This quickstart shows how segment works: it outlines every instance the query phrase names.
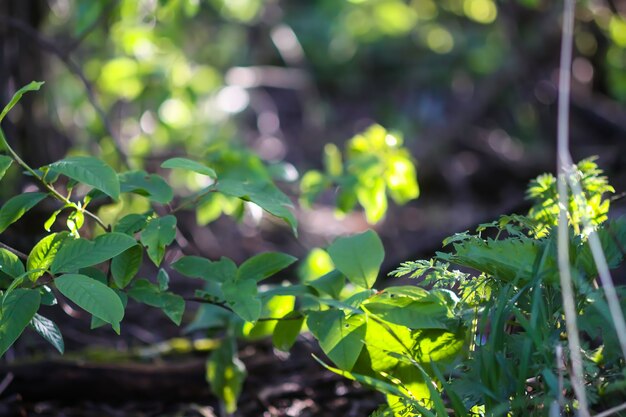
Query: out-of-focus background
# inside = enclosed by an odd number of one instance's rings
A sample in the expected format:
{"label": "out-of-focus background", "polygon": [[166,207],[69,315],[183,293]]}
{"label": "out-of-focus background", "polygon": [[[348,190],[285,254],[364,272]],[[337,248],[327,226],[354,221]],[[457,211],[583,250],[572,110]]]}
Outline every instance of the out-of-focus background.
{"label": "out-of-focus background", "polygon": [[[329,186],[308,208],[295,204],[300,233],[297,239],[280,223],[262,216],[251,206],[242,211],[223,202],[208,202],[199,213],[180,213],[179,236],[188,252],[212,258],[227,256],[238,261],[265,250],[278,250],[303,258],[313,248],[326,246],[334,237],[374,227],[382,237],[387,253],[384,268],[388,272],[401,261],[434,255],[444,237],[510,212],[525,212],[529,206],[524,194],[529,179],[554,169],[561,2],[547,0],[0,0],[0,103],[6,103],[15,90],[33,80],[47,81],[40,93],[26,95],[2,125],[9,140],[31,166],[41,166],[71,154],[95,154],[122,171],[129,168],[157,172],[163,159],[187,155],[200,159],[217,150],[228,155],[219,163],[240,162],[252,154],[259,156],[283,190],[297,203],[304,173],[324,169],[325,157],[374,124],[380,124],[406,147],[416,165],[420,197],[399,206],[390,201],[384,217],[372,226],[361,208],[339,217],[336,209],[337,189]],[[578,2],[573,77],[571,137],[574,160],[595,155],[619,194],[626,189],[625,157],[626,119],[626,0],[591,0]],[[4,234],[3,239],[25,252],[43,235],[44,214],[36,212]],[[24,188],[23,179],[4,180],[0,195],[3,200]],[[197,187],[194,176],[174,179],[181,190]],[[101,215],[113,218],[122,208],[103,208]],[[69,333],[69,340],[80,346],[81,335]]]}

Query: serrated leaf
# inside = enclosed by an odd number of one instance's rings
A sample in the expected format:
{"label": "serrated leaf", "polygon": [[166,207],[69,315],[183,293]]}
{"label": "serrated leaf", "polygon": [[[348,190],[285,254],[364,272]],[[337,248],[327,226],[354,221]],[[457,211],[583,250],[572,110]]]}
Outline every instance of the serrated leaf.
{"label": "serrated leaf", "polygon": [[331,309],[331,310],[309,312],[307,319],[307,325],[310,331],[319,342],[322,349],[327,356],[340,368],[348,371],[352,369],[363,347],[363,342],[366,332],[366,324],[364,315],[353,315],[348,317],[340,310]]}
{"label": "serrated leaf", "polygon": [[283,253],[273,252],[267,252],[255,256],[245,261],[238,269],[238,279],[250,279],[258,282],[273,275],[289,266],[297,260],[297,258]]}
{"label": "serrated leaf", "polygon": [[12,158],[9,157],[5,155],[0,155],[0,180],[3,178],[6,172],[11,165],[13,161]]}
{"label": "serrated leaf", "polygon": [[379,237],[374,231],[368,230],[366,232],[352,236],[339,238],[332,243],[327,250],[331,257],[337,269],[341,272],[354,284],[368,289],[372,287],[376,281],[384,256],[384,249]]}
{"label": "serrated leaf", "polygon": [[165,216],[151,219],[147,225],[141,233],[141,237],[140,239],[143,245],[146,246],[148,255],[155,265],[159,266],[165,254],[165,247],[170,244],[174,240],[176,233],[176,218],[172,215]]}
{"label": "serrated leaf", "polygon": [[111,197],[115,200],[119,200],[120,188],[120,183],[116,173],[109,165],[97,158],[82,156],[77,156],[73,157],[69,157],[46,166],[51,170],[58,172],[80,183],[91,186],[103,192]]}
{"label": "serrated leaf", "polygon": [[0,248],[0,272],[8,275],[11,277],[16,278],[25,273],[25,269],[22,262],[17,255],[3,248]]}
{"label": "serrated leaf", "polygon": [[142,264],[143,258],[143,249],[140,245],[136,245],[113,257],[111,264],[111,273],[116,284],[121,289],[125,288],[128,285],[138,272]]}
{"label": "serrated leaf", "polygon": [[61,333],[59,329],[55,323],[47,318],[38,314],[35,314],[30,323],[34,330],[53,346],[60,354],[64,354],[64,341]]}
{"label": "serrated leaf", "polygon": [[304,316],[299,312],[293,311],[283,316],[281,320],[278,321],[274,329],[272,340],[274,346],[281,351],[288,352],[295,342],[301,330],[304,320]]}
{"label": "serrated leaf", "polygon": [[273,184],[269,182],[257,182],[249,180],[238,180],[224,179],[217,183],[217,190],[226,195],[239,198],[245,201],[253,202],[269,213],[287,222],[292,229],[293,233],[297,235],[297,221],[291,210],[293,206],[290,199]]}
{"label": "serrated leaf", "polygon": [[246,375],[245,365],[236,357],[236,348],[234,338],[226,338],[220,345],[211,355],[207,363],[206,378],[212,391],[222,402],[227,413],[231,414],[235,412],[237,408],[237,403]]}
{"label": "serrated leaf", "polygon": [[194,256],[184,256],[171,265],[174,270],[188,277],[199,278],[208,281],[226,282],[235,279],[237,275],[237,266],[233,261],[223,256],[219,261],[211,261],[205,258]]}
{"label": "serrated leaf", "polygon": [[99,264],[118,255],[137,244],[136,240],[129,236],[121,233],[112,232],[100,236],[92,241],[84,239],[74,239],[65,241],[58,251],[54,259],[50,268],[53,273],[78,271],[78,269]]}
{"label": "serrated leaf", "polygon": [[168,292],[163,292],[155,285],[146,280],[142,279],[136,282],[128,292],[129,296],[139,302],[161,309],[176,325],[180,325],[185,307],[185,302],[183,298],[175,294]]}
{"label": "serrated leaf", "polygon": [[69,237],[69,232],[62,232],[60,233],[54,233],[43,238],[35,245],[28,256],[26,265],[28,271],[40,269],[42,271],[31,272],[28,277],[33,281],[43,275],[53,262],[56,255],[63,242]]}
{"label": "serrated leaf", "polygon": [[152,201],[162,204],[167,204],[173,199],[173,193],[172,189],[166,181],[160,176],[156,174],[149,174],[141,170],[136,171],[132,171],[119,174],[118,177],[120,182],[121,192],[130,192],[148,197]]}
{"label": "serrated leaf", "polygon": [[27,85],[21,88],[15,93],[10,101],[4,108],[0,114],[0,123],[6,115],[20,100],[24,93],[32,91],[38,91],[44,82],[32,81]]}
{"label": "serrated leaf", "polygon": [[62,294],[84,310],[104,321],[111,324],[114,330],[119,334],[119,325],[124,316],[124,307],[117,294],[112,289],[98,281],[85,275],[77,274],[65,274],[55,279],[54,282],[57,288]]}
{"label": "serrated leaf", "polygon": [[29,210],[46,197],[46,194],[38,192],[31,192],[17,195],[8,200],[2,207],[0,210],[0,233],[4,232],[10,225],[18,220]]}
{"label": "serrated leaf", "polygon": [[182,169],[198,173],[209,177],[213,179],[217,179],[217,174],[213,169],[195,161],[185,158],[176,157],[167,160],[161,164],[161,168],[176,169]]}
{"label": "serrated leaf", "polygon": [[6,294],[2,304],[0,323],[0,358],[17,339],[39,309],[41,298],[39,291],[31,289],[18,288]]}
{"label": "serrated leaf", "polygon": [[260,316],[262,308],[262,304],[257,295],[258,290],[255,281],[243,279],[245,280],[228,281],[222,285],[222,289],[225,300],[232,310],[243,319],[249,322],[255,322]]}

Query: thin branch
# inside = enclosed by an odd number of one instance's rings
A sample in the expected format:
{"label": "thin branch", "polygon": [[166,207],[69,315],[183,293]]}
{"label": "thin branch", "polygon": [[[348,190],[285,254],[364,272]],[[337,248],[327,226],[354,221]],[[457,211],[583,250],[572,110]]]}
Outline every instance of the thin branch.
{"label": "thin branch", "polygon": [[571,275],[569,253],[568,204],[568,192],[566,178],[568,174],[568,169],[572,164],[569,155],[569,108],[573,41],[574,12],[575,0],[564,0],[564,8],[560,62],[559,91],[558,103],[557,162],[559,176],[558,185],[559,206],[558,237],[557,245],[559,272],[569,347],[572,365],[572,375],[571,382],[579,404],[579,412],[582,417],[590,417],[584,384],[584,376],[579,335],[576,320],[577,316]]}
{"label": "thin branch", "polygon": [[111,0],[105,7],[96,19],[77,36],[65,49],[65,53],[69,55],[71,53],[78,48],[83,41],[108,17],[113,9],[119,2],[119,0]]}
{"label": "thin branch", "polygon": [[626,410],[626,403],[623,403],[623,404],[613,407],[600,413],[595,415],[594,417],[606,417],[616,413],[623,410]]}
{"label": "thin branch", "polygon": [[27,260],[28,256],[22,252],[5,244],[1,242],[0,243],[0,248],[4,249],[14,254],[20,258],[24,260]]}
{"label": "thin branch", "polygon": [[[207,304],[214,305],[228,311],[236,314],[232,308],[230,308],[224,301],[211,300],[199,297],[184,297],[184,301],[194,302],[202,304]],[[256,320],[257,322],[278,321],[285,321],[298,320],[304,317],[301,313],[297,316],[285,317],[263,317]]]}
{"label": "thin branch", "polygon": [[52,40],[42,35],[38,31],[21,21],[4,15],[0,15],[0,22],[17,30],[31,39],[43,50],[48,52],[60,59],[68,69],[72,73],[80,80],[84,87],[89,101],[101,120],[107,133],[111,136],[116,145],[119,157],[125,166],[129,166],[128,157],[124,152],[120,138],[116,135],[108,118],[105,112],[99,103],[93,85],[86,77],[82,69],[77,63],[73,61],[68,51],[61,48]]}

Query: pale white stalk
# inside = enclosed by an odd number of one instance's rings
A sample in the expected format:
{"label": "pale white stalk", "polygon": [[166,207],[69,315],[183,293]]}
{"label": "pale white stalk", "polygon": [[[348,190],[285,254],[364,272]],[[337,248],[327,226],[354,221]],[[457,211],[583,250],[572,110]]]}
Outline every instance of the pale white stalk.
{"label": "pale white stalk", "polygon": [[572,368],[571,383],[578,401],[579,413],[581,417],[590,417],[584,383],[584,379],[579,335],[576,320],[577,315],[572,285],[569,254],[568,203],[568,192],[566,178],[572,164],[568,149],[569,143],[569,108],[573,39],[574,15],[575,0],[564,0],[564,11],[562,29],[562,42],[561,46],[558,109],[557,152],[559,211],[557,251],[564,310]]}

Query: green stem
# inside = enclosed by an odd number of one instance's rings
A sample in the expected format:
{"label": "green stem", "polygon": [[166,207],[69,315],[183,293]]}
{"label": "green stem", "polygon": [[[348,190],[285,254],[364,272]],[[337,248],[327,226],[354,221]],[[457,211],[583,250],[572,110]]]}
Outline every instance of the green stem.
{"label": "green stem", "polygon": [[96,223],[102,227],[106,231],[110,231],[110,227],[105,224],[97,215],[89,211],[79,207],[68,198],[59,193],[56,189],[49,184],[39,175],[25,162],[21,158],[8,143],[2,130],[0,127],[0,143],[10,154],[13,159],[23,168],[39,181],[48,192],[58,200],[75,209],[83,212],[96,221]]}

